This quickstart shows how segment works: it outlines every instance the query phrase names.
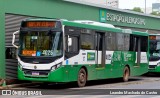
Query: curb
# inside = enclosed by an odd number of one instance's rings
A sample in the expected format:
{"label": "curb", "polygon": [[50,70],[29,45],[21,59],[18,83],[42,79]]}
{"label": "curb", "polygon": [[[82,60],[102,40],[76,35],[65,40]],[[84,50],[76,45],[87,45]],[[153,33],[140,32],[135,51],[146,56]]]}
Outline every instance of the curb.
{"label": "curb", "polygon": [[4,86],[0,86],[0,90],[3,89],[11,89],[17,87],[22,87],[34,85],[39,83],[23,83],[21,84],[17,84],[7,85],[3,87]]}

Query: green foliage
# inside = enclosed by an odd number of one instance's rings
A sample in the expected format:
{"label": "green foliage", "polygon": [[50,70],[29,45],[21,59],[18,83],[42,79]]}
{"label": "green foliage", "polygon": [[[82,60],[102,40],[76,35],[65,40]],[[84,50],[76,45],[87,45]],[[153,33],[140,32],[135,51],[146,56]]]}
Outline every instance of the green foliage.
{"label": "green foliage", "polygon": [[135,7],[131,10],[137,12],[144,13],[141,9],[140,7]]}
{"label": "green foliage", "polygon": [[152,15],[160,16],[160,12],[156,11],[151,12],[153,13],[149,13]]}

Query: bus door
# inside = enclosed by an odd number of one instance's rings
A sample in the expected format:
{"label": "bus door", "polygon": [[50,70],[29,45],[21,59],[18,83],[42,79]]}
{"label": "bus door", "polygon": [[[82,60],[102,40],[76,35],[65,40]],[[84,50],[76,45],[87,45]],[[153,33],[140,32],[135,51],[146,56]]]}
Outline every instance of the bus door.
{"label": "bus door", "polygon": [[136,52],[135,55],[136,58],[135,63],[135,68],[136,66],[139,67],[140,66],[141,56],[141,41],[140,37],[136,36],[134,36],[134,51]]}
{"label": "bus door", "polygon": [[95,45],[96,49],[95,53],[96,57],[95,63],[96,65],[96,69],[95,67],[97,74],[97,78],[99,79],[104,78],[105,74],[104,76],[105,70],[105,33],[100,32],[96,32],[95,37]]}

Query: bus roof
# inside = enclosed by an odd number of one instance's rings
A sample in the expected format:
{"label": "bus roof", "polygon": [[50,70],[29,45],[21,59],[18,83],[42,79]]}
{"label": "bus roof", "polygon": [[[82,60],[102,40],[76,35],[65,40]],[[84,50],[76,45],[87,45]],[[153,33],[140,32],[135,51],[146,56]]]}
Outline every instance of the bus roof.
{"label": "bus roof", "polygon": [[86,20],[75,20],[74,22],[85,24],[95,25],[105,27],[115,28],[115,26],[111,24],[103,23],[94,21]]}
{"label": "bus roof", "polygon": [[60,19],[55,19],[43,18],[28,18],[22,21],[60,21]]}
{"label": "bus roof", "polygon": [[[63,24],[69,26],[79,27],[92,29],[97,30],[108,31],[120,33],[126,33],[138,35],[144,36],[148,36],[148,33],[146,32],[137,31],[133,31],[130,29],[125,29],[117,28],[109,24],[104,25],[106,24],[105,23],[101,23],[97,22],[93,23],[94,24],[88,23],[88,24],[83,22],[77,21],[79,22],[75,21],[63,21]],[[92,20],[91,22],[93,22]]]}
{"label": "bus roof", "polygon": [[133,34],[137,35],[148,36],[149,35],[148,32],[136,31],[132,31]]}
{"label": "bus roof", "polygon": [[77,27],[86,28],[97,30],[106,31],[120,32],[122,32],[122,29],[118,28],[113,27],[115,26],[109,25],[104,25],[100,23],[98,25],[98,21],[97,23],[88,23],[73,21],[63,21],[63,23],[64,25]]}
{"label": "bus roof", "polygon": [[117,28],[111,24],[102,23],[88,20],[81,20],[69,21],[65,19],[55,19],[39,18],[29,18],[23,21],[61,21],[64,25],[77,27],[86,28],[97,30],[106,31],[121,33],[136,34],[134,35],[148,36],[148,33],[146,32],[137,31],[133,31],[130,29],[125,29]]}

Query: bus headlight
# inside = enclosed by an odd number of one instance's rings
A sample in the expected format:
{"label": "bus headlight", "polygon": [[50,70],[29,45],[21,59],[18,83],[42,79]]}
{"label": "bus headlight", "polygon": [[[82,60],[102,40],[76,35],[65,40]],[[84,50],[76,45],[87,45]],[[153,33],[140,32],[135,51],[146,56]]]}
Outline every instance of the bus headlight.
{"label": "bus headlight", "polygon": [[21,66],[20,62],[18,62],[18,67],[19,65],[20,70],[22,70],[22,64]]}
{"label": "bus headlight", "polygon": [[158,61],[157,66],[160,66],[160,62],[159,63]]}
{"label": "bus headlight", "polygon": [[62,64],[63,63],[60,63],[51,67],[51,71],[53,71],[59,68]]}

